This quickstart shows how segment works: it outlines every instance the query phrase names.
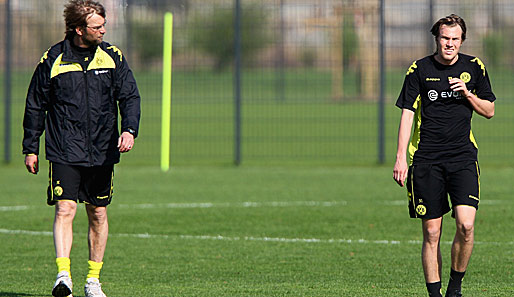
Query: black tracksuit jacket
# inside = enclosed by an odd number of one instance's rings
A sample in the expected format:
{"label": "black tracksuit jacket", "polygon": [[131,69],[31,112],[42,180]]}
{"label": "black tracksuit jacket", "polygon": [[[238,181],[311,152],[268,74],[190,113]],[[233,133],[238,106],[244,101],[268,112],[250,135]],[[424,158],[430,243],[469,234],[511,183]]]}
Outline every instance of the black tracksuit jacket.
{"label": "black tracksuit jacket", "polygon": [[80,62],[73,52],[68,38],[51,47],[43,56],[33,75],[27,95],[23,126],[24,130],[23,147],[23,154],[39,154],[39,140],[45,130],[46,159],[56,163],[83,166],[98,166],[118,163],[121,156],[117,147],[119,135],[118,122],[118,109],[121,116],[121,131],[131,131],[136,138],[139,129],[140,109],[140,98],[136,82],[123,54],[118,48],[105,42],[97,46],[96,51],[86,70],[82,69]]}

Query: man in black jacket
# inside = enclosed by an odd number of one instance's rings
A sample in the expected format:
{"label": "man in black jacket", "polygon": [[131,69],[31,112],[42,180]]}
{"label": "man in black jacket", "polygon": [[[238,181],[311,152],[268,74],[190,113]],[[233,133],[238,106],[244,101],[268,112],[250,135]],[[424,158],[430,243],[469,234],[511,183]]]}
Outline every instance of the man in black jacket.
{"label": "man in black jacket", "polygon": [[[72,294],[70,255],[73,235],[72,226],[78,202],[84,203],[89,220],[89,272],[86,279],[85,297],[105,296],[101,289],[99,277],[108,235],[108,224],[106,206],[110,204],[112,196],[113,165],[120,161],[120,153],[128,152],[134,147],[134,139],[138,133],[140,114],[140,97],[134,77],[122,53],[118,48],[103,41],[103,37],[106,32],[105,9],[101,4],[92,0],[71,0],[65,7],[66,38],[45,52],[33,75],[27,95],[23,125],[24,129],[23,150],[26,167],[30,173],[37,174],[38,170],[40,136],[45,131],[46,157],[49,162],[50,183],[48,189],[48,204],[55,205],[54,240],[58,273],[52,292],[52,296],[67,296]],[[118,127],[118,109],[121,116],[121,136]]]}

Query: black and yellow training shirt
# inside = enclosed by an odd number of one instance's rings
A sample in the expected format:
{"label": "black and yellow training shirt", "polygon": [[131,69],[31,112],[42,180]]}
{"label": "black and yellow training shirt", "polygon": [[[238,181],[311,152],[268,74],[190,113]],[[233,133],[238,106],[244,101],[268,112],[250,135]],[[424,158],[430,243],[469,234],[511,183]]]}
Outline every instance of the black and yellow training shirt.
{"label": "black and yellow training shirt", "polygon": [[443,65],[436,61],[433,54],[414,62],[407,71],[403,87],[396,104],[400,108],[415,111],[414,130],[409,146],[409,152],[411,164],[425,164],[455,161],[477,160],[478,147],[471,131],[471,121],[473,108],[466,98],[459,92],[451,91],[449,80],[453,78],[459,78],[466,83],[467,89],[475,94],[479,98],[493,102],[496,98],[492,91],[490,81],[485,66],[479,58],[459,53],[458,60],[452,65]]}

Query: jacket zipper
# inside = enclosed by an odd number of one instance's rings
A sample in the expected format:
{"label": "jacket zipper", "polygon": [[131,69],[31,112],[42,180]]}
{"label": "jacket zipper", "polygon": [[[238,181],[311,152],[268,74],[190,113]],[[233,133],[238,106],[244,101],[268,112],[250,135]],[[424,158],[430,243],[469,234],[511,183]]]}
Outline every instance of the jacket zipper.
{"label": "jacket zipper", "polygon": [[83,70],[85,83],[85,91],[86,97],[85,95],[86,102],[86,106],[87,124],[86,129],[87,127],[87,136],[86,134],[87,139],[86,139],[89,152],[88,156],[89,158],[89,166],[93,166],[93,158],[92,156],[93,150],[91,142],[91,138],[90,117],[90,109],[88,93],[88,84],[87,73],[87,69]]}

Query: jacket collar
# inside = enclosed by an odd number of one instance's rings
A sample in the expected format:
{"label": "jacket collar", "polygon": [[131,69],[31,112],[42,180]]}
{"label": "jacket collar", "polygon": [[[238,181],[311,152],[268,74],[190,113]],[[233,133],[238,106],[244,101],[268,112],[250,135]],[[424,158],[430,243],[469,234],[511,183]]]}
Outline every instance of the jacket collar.
{"label": "jacket collar", "polygon": [[[72,50],[72,46],[71,44],[72,40],[69,38],[65,38],[63,42],[63,52],[62,61],[73,62],[80,62],[80,59],[76,56],[74,54]],[[96,50],[98,46],[97,44],[96,48]]]}

